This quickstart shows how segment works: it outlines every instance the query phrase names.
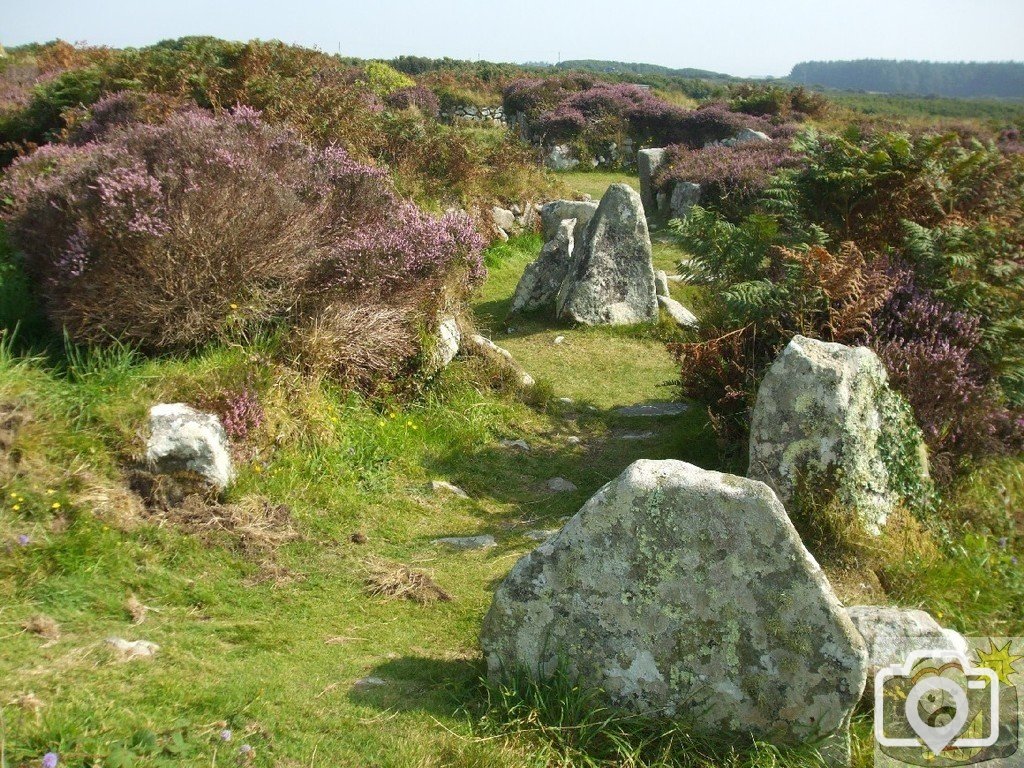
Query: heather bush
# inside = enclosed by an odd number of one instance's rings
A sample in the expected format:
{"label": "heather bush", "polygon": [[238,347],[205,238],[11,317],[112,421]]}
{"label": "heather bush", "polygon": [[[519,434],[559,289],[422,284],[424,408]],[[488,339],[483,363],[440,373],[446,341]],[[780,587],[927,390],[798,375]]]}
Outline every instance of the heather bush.
{"label": "heather bush", "polygon": [[175,113],[159,124],[129,124],[83,146],[49,145],[15,162],[3,181],[0,195],[8,200],[3,212],[12,242],[26,254],[26,266],[42,296],[47,316],[77,341],[105,342],[115,337],[154,349],[191,347],[219,337],[243,335],[268,322],[293,322],[340,300],[394,302],[414,291],[426,296],[443,285],[469,285],[482,278],[481,242],[467,217],[454,213],[432,218],[395,194],[384,171],[355,161],[341,148],[312,149],[294,133],[265,123],[254,110],[243,108],[216,116],[193,108]]}
{"label": "heather bush", "polygon": [[391,109],[417,109],[424,115],[436,118],[440,111],[440,103],[438,97],[430,89],[423,86],[411,86],[394,91],[386,97],[385,102]]}
{"label": "heather bush", "polygon": [[706,206],[712,200],[719,209],[739,212],[772,184],[773,178],[781,169],[798,166],[800,160],[799,155],[791,150],[784,142],[777,141],[769,143],[750,143],[732,147],[716,144],[693,150],[681,145],[670,146],[663,164],[655,175],[654,183],[659,189],[670,190],[677,182],[691,182],[701,185],[701,197]]}

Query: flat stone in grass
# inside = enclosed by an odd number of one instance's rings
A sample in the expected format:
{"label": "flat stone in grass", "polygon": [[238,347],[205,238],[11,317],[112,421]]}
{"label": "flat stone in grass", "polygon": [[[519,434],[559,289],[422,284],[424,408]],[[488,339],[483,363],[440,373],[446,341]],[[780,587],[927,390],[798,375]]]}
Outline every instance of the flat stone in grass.
{"label": "flat stone in grass", "polygon": [[463,489],[456,485],[447,481],[441,480],[433,480],[431,483],[432,490],[437,493],[448,493],[458,497],[467,499],[470,497]]}
{"label": "flat stone in grass", "polygon": [[667,296],[658,296],[658,302],[660,306],[664,308],[675,323],[681,327],[688,328],[694,328],[698,326],[698,322],[697,318],[694,314],[678,301]]}
{"label": "flat stone in grass", "polygon": [[570,492],[574,492],[578,490],[578,487],[570,481],[561,477],[555,477],[548,480],[545,487],[550,491],[557,493]]}
{"label": "flat stone in grass", "polygon": [[157,474],[193,473],[218,490],[223,490],[232,481],[234,474],[227,435],[217,415],[199,411],[183,403],[155,404],[149,411],[150,436],[147,444],[146,461],[150,470]]}
{"label": "flat stone in grass", "polygon": [[615,409],[614,414],[625,417],[668,417],[677,416],[689,410],[691,406],[687,403],[673,402],[665,402],[661,403],[651,403],[626,406]]}
{"label": "flat stone in grass", "polygon": [[489,549],[498,545],[493,536],[489,535],[477,535],[479,536],[461,537],[445,537],[436,539],[432,543],[460,550],[478,550]]}
{"label": "flat stone in grass", "polygon": [[794,745],[821,738],[832,761],[848,758],[848,721],[864,687],[867,662],[864,644],[813,557],[807,552],[775,494],[763,483],[701,469],[685,462],[640,460],[606,485],[554,536],[517,562],[497,591],[482,628],[481,643],[491,679],[522,671],[544,681],[561,668],[585,687],[601,691],[613,708],[671,719],[706,734],[754,735],[777,745]]}

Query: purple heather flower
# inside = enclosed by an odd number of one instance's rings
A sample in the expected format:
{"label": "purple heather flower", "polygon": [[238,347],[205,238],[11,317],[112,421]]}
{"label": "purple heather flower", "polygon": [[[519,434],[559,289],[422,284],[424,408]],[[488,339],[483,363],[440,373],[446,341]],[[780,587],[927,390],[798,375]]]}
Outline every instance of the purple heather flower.
{"label": "purple heather flower", "polygon": [[17,537],[18,544],[23,547],[25,547],[29,545],[31,541],[30,537],[26,534],[19,534]]}
{"label": "purple heather flower", "polygon": [[41,763],[42,768],[56,768],[58,764],[58,755],[53,752],[48,752],[43,757]]}
{"label": "purple heather flower", "polygon": [[998,545],[1000,549],[1005,549],[1008,544],[1008,537],[1001,537],[998,541]]}
{"label": "purple heather flower", "polygon": [[220,731],[220,739],[225,742],[230,741],[232,737],[232,733],[230,729],[225,729]]}

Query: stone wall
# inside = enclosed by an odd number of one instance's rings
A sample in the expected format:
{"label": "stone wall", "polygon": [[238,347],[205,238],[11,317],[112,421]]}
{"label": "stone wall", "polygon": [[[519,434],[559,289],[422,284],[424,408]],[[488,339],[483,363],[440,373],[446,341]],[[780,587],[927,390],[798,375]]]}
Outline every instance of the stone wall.
{"label": "stone wall", "polygon": [[460,105],[448,110],[442,110],[441,119],[448,121],[462,121],[492,124],[507,124],[505,113],[502,105],[480,107],[469,105]]}

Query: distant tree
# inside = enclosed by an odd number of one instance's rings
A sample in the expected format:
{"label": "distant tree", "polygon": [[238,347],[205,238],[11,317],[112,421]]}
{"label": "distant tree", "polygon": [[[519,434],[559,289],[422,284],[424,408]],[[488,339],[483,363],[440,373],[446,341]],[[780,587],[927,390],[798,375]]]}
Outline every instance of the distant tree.
{"label": "distant tree", "polygon": [[791,81],[806,85],[816,85],[839,89],[959,97],[981,97],[1024,98],[1024,62],[944,62],[876,60],[865,59],[852,61],[811,61],[795,65],[789,77]]}

